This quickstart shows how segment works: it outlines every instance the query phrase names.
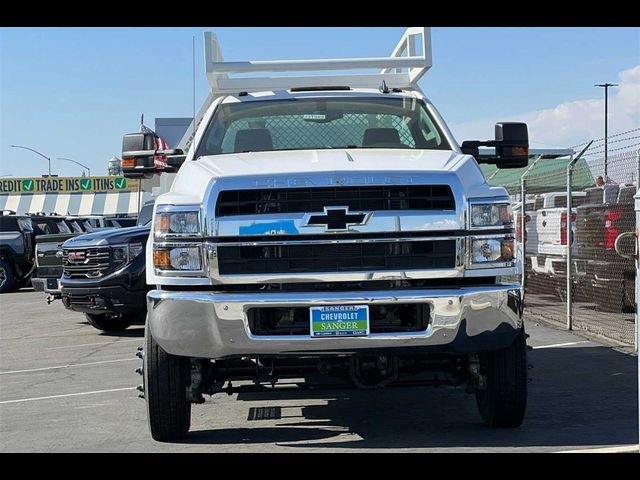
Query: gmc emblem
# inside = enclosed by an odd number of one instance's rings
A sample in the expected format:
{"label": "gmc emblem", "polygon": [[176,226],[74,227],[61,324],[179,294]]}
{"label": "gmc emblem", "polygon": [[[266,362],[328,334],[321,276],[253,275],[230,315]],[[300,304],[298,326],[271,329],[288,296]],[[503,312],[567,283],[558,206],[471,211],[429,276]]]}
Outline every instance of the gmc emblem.
{"label": "gmc emblem", "polygon": [[72,262],[80,262],[85,260],[85,252],[80,251],[82,252],[70,252],[68,255],[68,260]]}

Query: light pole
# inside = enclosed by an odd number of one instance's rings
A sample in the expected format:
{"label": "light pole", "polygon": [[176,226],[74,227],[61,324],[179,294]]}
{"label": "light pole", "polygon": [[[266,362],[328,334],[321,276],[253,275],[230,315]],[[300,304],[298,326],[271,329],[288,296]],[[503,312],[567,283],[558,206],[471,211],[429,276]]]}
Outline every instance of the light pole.
{"label": "light pole", "polygon": [[81,163],[69,158],[57,157],[57,160],[61,160],[68,161],[72,162],[86,169],[87,169],[89,178],[91,176],[90,173],[90,168],[85,165],[81,164]]}
{"label": "light pole", "polygon": [[48,160],[49,164],[49,178],[51,175],[51,158],[32,148],[24,146],[16,145],[11,145],[11,147],[16,148],[20,148],[24,149],[29,150],[39,155]]}
{"label": "light pole", "polygon": [[618,86],[618,84],[606,83],[602,84],[597,84],[593,86],[599,87],[603,87],[605,92],[605,111],[604,126],[605,124],[604,133],[604,155],[605,153],[604,162],[604,175],[605,183],[607,182],[608,162],[608,99],[608,88],[612,86]]}

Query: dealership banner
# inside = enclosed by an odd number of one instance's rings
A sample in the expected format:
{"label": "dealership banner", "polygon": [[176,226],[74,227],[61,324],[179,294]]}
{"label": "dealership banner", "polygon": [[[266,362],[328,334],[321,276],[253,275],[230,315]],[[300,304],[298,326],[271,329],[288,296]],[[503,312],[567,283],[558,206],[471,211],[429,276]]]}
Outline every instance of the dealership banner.
{"label": "dealership banner", "polygon": [[48,177],[44,178],[40,177],[26,178],[4,178],[0,179],[0,194],[22,194],[45,193],[65,193],[86,192],[90,193],[107,192],[114,192],[137,191],[139,180],[135,179],[129,179],[117,176],[100,176],[96,177]]}
{"label": "dealership banner", "polygon": [[6,210],[13,211],[19,214],[43,212],[48,214],[55,213],[62,215],[92,215],[137,214],[142,204],[151,197],[150,192],[138,191],[139,180],[115,176],[102,176],[98,177],[62,177],[4,178],[0,179],[0,210]]}

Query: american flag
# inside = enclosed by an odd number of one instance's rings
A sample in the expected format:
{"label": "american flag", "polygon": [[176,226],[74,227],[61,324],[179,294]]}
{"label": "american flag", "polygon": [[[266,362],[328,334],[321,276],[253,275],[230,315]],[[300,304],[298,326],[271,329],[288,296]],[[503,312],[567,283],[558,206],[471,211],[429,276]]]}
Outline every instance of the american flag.
{"label": "american flag", "polygon": [[[154,138],[154,150],[164,150],[169,148],[169,146],[165,140],[157,135],[154,131],[143,124],[141,124],[140,133],[149,133],[153,134]],[[167,162],[166,155],[154,155],[154,166],[159,169],[163,169],[167,167]]]}

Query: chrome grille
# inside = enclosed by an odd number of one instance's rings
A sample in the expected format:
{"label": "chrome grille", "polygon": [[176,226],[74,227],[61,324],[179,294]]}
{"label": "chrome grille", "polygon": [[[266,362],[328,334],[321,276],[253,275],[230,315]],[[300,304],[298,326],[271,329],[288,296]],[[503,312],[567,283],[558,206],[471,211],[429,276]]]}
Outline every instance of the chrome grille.
{"label": "chrome grille", "polygon": [[110,251],[109,247],[94,247],[90,248],[85,248],[63,249],[63,276],[66,278],[98,278],[103,276],[110,270]]}

